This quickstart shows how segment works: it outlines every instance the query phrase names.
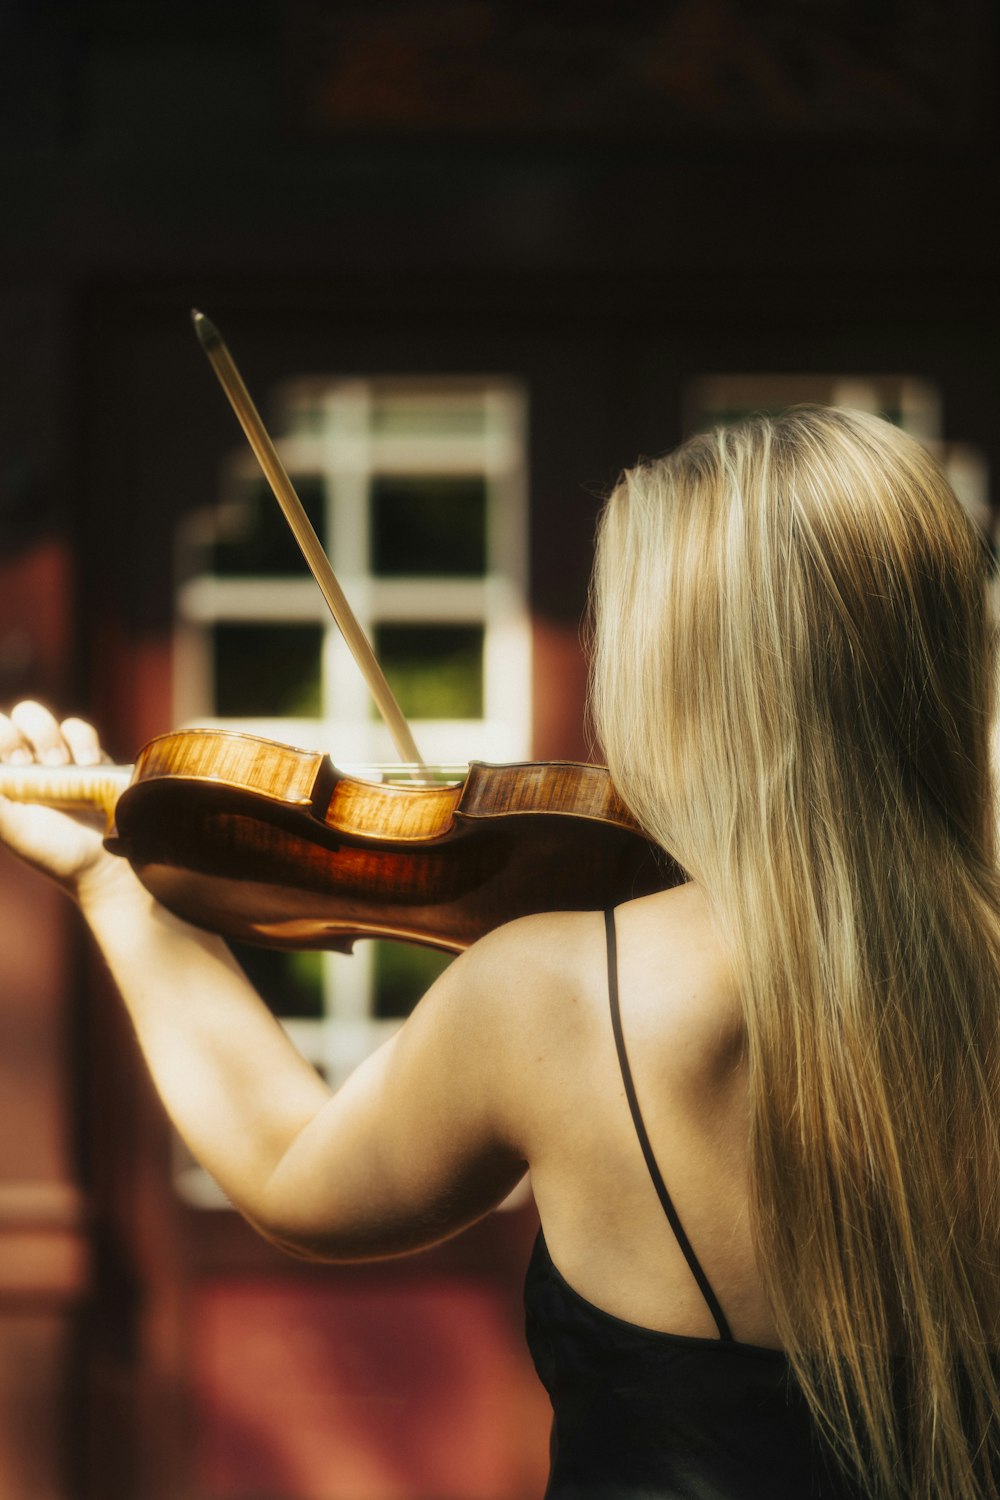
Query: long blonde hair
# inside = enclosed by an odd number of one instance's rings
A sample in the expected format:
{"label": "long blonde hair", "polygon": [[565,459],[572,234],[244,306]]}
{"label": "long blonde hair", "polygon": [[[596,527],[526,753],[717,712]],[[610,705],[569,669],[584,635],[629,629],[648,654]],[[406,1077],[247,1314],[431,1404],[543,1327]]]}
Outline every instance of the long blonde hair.
{"label": "long blonde hair", "polygon": [[602,516],[594,581],[593,714],[614,782],[641,824],[705,890],[741,977],[750,1091],[751,1214],[757,1259],[783,1345],[827,1443],[871,1494],[927,1500],[997,1500],[1000,1411],[996,1357],[1000,1327],[1000,905],[990,753],[995,661],[982,546],[936,463],[917,443],[877,417],[838,409],[802,408],[694,438],[671,456],[625,473]]}

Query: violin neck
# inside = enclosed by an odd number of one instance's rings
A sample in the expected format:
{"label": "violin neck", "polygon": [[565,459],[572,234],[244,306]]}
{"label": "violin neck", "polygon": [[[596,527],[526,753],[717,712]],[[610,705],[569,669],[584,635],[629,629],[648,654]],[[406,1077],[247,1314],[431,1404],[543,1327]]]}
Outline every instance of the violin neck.
{"label": "violin neck", "polygon": [[65,810],[103,809],[110,813],[132,777],[132,767],[101,765],[90,767],[72,765],[53,767],[32,764],[23,766],[0,765],[0,794],[13,801],[39,803]]}

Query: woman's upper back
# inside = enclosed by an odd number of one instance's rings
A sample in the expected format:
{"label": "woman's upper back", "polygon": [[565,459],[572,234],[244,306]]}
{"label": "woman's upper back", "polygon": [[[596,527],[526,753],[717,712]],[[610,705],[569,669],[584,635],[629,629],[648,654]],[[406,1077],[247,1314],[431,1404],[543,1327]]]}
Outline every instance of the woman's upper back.
{"label": "woman's upper back", "polygon": [[[606,984],[569,1004],[581,1013],[563,1075],[547,1092],[549,1109],[535,1161],[535,1186],[545,1227],[536,1244],[524,1289],[529,1346],[554,1410],[550,1500],[609,1500],[642,1494],[661,1500],[763,1500],[778,1495],[814,1500],[857,1500],[862,1492],[845,1480],[819,1440],[806,1401],[776,1340],[748,1241],[746,1203],[746,1091],[737,998],[697,891],[606,914],[600,937],[607,941]],[[620,973],[639,995],[639,1003],[621,1003]],[[580,954],[590,966],[590,944],[580,932]],[[619,932],[631,957],[618,966]]]}
{"label": "woman's upper back", "polygon": [[[756,1272],[748,1219],[746,1074],[739,997],[700,891],[693,884],[622,906],[615,915],[622,1032],[638,1103],[652,1149],[677,1214],[737,1340],[776,1348],[774,1325]],[[558,917],[571,973],[562,1002],[548,1009],[554,1034],[540,1057],[529,1113],[532,1180],[551,1259],[571,1286],[594,1305],[639,1326],[693,1336],[716,1336],[716,1323],[665,1215],[642,1153],[627,1100],[612,1033],[604,925],[598,913]]]}

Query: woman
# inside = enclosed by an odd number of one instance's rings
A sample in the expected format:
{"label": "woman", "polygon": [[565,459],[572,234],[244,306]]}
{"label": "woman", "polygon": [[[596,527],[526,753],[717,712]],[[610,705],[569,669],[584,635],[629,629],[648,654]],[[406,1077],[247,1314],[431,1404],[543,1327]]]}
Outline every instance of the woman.
{"label": "woman", "polygon": [[[804,409],[709,435],[623,477],[603,516],[595,574],[594,712],[614,780],[640,822],[690,873],[688,884],[599,913],[562,913],[521,920],[488,936],[447,970],[399,1033],[334,1096],[298,1055],[217,940],[187,927],[159,907],[90,829],[47,809],[3,806],[0,830],[15,850],[59,880],[80,903],[126,1000],[159,1091],[190,1147],[259,1231],[294,1252],[337,1260],[398,1254],[440,1240],[491,1210],[529,1166],[543,1227],[525,1291],[531,1348],[556,1410],[551,1496],[978,1498],[1000,1494],[997,1348],[1000,1343],[1000,909],[989,758],[994,666],[982,550],[939,470],[916,444],[879,419],[845,411]],[[101,753],[91,729],[24,703],[0,727],[0,757],[95,761]]]}

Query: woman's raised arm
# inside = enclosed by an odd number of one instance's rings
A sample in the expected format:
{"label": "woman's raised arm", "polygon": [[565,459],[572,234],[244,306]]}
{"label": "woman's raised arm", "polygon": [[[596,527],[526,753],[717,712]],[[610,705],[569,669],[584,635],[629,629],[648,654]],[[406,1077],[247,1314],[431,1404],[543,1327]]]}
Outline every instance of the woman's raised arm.
{"label": "woman's raised arm", "polygon": [[[510,1122],[511,1036],[503,1001],[521,993],[523,934],[546,920],[533,918],[493,935],[454,963],[397,1034],[335,1095],[296,1050],[221,941],[167,913],[138,882],[127,863],[104,852],[99,831],[74,815],[0,800],[0,835],[15,853],[59,882],[78,902],[123,997],[157,1089],[181,1135],[237,1208],[265,1234],[290,1250],[336,1258],[390,1255],[439,1239],[481,1216],[513,1186],[525,1168]],[[95,763],[102,753],[92,729],[78,720],[58,721],[38,704],[26,703],[0,719],[0,760]]]}

